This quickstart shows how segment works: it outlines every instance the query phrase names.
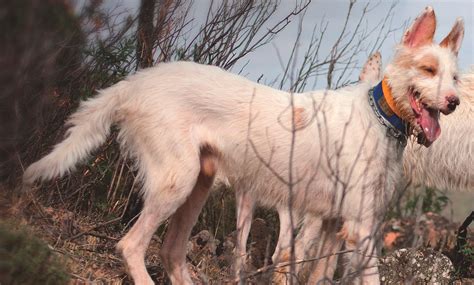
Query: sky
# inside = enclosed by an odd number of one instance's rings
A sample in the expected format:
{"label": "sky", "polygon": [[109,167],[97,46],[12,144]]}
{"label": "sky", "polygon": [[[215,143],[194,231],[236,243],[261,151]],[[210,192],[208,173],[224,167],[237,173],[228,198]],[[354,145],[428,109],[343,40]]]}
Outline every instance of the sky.
{"label": "sky", "polygon": [[[465,22],[465,36],[459,56],[459,66],[461,70],[469,70],[470,66],[474,64],[474,21],[474,0],[436,0],[432,1],[420,0],[403,0],[395,1],[389,0],[356,1],[353,12],[353,16],[349,22],[348,29],[353,29],[356,23],[360,19],[363,7],[368,3],[374,8],[363,22],[369,30],[375,27],[386,17],[390,7],[393,3],[397,3],[391,15],[388,15],[392,28],[401,28],[391,33],[380,48],[384,65],[385,67],[392,57],[396,46],[400,41],[407,24],[413,20],[428,4],[434,8],[437,19],[437,30],[435,36],[435,41],[439,42],[449,33],[457,17],[462,17]],[[295,18],[290,25],[276,36],[272,43],[258,49],[233,69],[234,73],[239,71],[242,65],[246,63],[243,75],[254,80],[264,75],[264,82],[270,82],[283,72],[281,61],[285,62],[289,56],[294,43],[301,18]],[[310,5],[302,21],[302,33],[299,44],[300,60],[303,52],[310,39],[313,28],[324,20],[328,23],[326,35],[321,44],[321,54],[327,54],[335,41],[342,28],[347,13],[349,0],[313,0]],[[191,12],[196,19],[196,23],[202,22],[206,14],[209,0],[195,0],[194,8]],[[293,9],[295,0],[282,0],[275,16],[273,22],[280,18]],[[369,55],[369,51],[362,51],[356,57],[357,63],[356,67],[348,79],[357,80],[359,70]],[[136,11],[140,0],[121,0],[123,7],[132,13]],[[376,39],[377,33],[373,32],[366,40],[367,47]],[[313,87],[324,88],[326,84],[324,80],[319,79]],[[106,5],[117,5],[118,1],[106,1]]]}
{"label": "sky", "polygon": [[[393,12],[392,27],[406,27],[407,23],[412,21],[428,4],[434,8],[437,19],[437,28],[434,41],[440,42],[450,31],[457,17],[462,17],[465,22],[465,36],[459,56],[459,66],[461,70],[468,70],[474,63],[474,21],[474,1],[470,0],[433,1],[415,0],[403,0],[398,2]],[[301,45],[303,50],[305,44],[308,40],[313,27],[320,22],[323,17],[329,22],[327,37],[323,42],[321,52],[328,51],[334,42],[336,36],[342,28],[342,24],[346,16],[349,1],[344,0],[322,1],[313,1],[304,19],[303,26],[303,33]],[[281,67],[276,59],[277,55],[276,48],[282,57],[288,56],[295,38],[298,25],[294,25],[289,27],[276,37],[273,44],[263,47],[249,57],[250,61],[247,67],[248,76],[253,79],[257,78],[263,73],[268,79],[281,73]],[[394,32],[385,41],[380,50],[385,67],[393,56],[395,47],[400,41],[405,28],[401,28]],[[367,23],[369,27],[378,24],[381,19],[385,17],[393,1],[381,1],[368,16]],[[363,7],[367,1],[359,1],[354,8],[354,16],[350,23],[349,27],[354,26],[359,19]],[[369,54],[362,52],[358,55],[359,67],[363,65]],[[294,1],[282,1],[282,10],[290,10]],[[358,76],[358,70],[354,70],[351,79],[355,80]],[[315,86],[324,89],[325,81]],[[372,42],[376,36],[375,34],[367,40]],[[375,5],[380,1],[372,1]]]}

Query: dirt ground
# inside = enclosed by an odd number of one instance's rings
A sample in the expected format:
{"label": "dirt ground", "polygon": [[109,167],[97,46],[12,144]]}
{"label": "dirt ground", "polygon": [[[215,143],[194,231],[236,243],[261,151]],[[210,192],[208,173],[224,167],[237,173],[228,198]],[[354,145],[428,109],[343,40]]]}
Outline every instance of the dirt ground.
{"label": "dirt ground", "polygon": [[[3,222],[13,225],[26,227],[39,238],[48,244],[51,249],[63,260],[71,277],[70,284],[133,284],[126,274],[119,255],[115,254],[115,245],[128,229],[129,225],[123,225],[118,218],[104,219],[92,216],[85,217],[61,208],[45,207],[39,200],[31,199],[26,203],[4,195],[0,199],[0,217]],[[394,219],[387,221],[384,227],[384,252],[388,253],[399,248],[430,246],[436,250],[448,253],[456,244],[456,233],[459,223],[454,223],[439,215],[428,213],[421,217],[410,219]],[[224,241],[217,241],[209,231],[203,230],[192,237],[188,245],[188,263],[189,269],[196,284],[220,284],[231,281],[232,252],[235,240],[231,232]],[[253,240],[258,241],[251,244],[251,268],[255,270],[269,262],[268,248],[269,244],[268,234],[274,232],[274,228],[261,219],[257,219],[254,223],[252,229]],[[147,268],[156,284],[168,284],[169,282],[160,263],[158,254],[163,236],[158,232],[153,238],[146,259]],[[270,276],[262,274],[252,280],[256,283],[264,284]],[[474,284],[474,279],[462,279],[456,284]],[[471,262],[470,277],[474,272],[474,267]]]}

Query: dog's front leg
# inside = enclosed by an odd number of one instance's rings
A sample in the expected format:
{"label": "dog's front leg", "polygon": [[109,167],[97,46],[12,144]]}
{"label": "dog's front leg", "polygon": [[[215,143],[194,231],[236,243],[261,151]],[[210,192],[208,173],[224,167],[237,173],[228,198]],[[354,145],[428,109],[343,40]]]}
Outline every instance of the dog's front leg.
{"label": "dog's front leg", "polygon": [[293,227],[291,221],[292,219],[290,211],[287,207],[280,207],[277,209],[279,218],[280,226],[278,241],[272,259],[273,263],[275,264],[282,261],[289,261],[289,257],[291,254],[291,247],[292,237],[294,230],[295,226],[300,219],[298,216],[297,218],[293,212]]}
{"label": "dog's front leg", "polygon": [[[295,225],[299,223],[300,217],[294,213],[286,206],[281,206],[277,208],[279,217],[280,228],[277,245],[276,246],[275,251],[272,257],[273,264],[293,262],[303,255],[298,256],[298,253],[303,251],[304,244],[300,244],[299,249],[296,243],[294,245],[295,255],[292,257],[292,238],[294,231]],[[296,284],[298,283],[293,273],[297,273],[299,269],[295,268],[295,272],[290,272],[291,266],[284,266],[276,269],[272,280],[273,284],[289,284],[291,283]],[[295,281],[289,282],[291,277]]]}
{"label": "dog's front leg", "polygon": [[350,264],[347,268],[344,276],[351,277],[355,274],[354,284],[358,284],[371,285],[380,284],[379,274],[377,265],[378,259],[376,249],[376,240],[374,234],[374,225],[376,224],[369,221],[362,221],[346,220],[341,231],[338,233],[338,237],[345,240],[346,249],[354,251],[350,255]]}
{"label": "dog's front leg", "polygon": [[247,258],[247,252],[246,247],[252,221],[253,213],[255,205],[255,201],[247,191],[236,189],[237,223],[237,232],[235,254],[235,258],[234,271],[235,277],[239,279],[243,282],[241,274],[243,274]]}
{"label": "dog's front leg", "polygon": [[[340,222],[336,219],[328,219],[323,222],[321,218],[313,217],[312,221],[308,221],[308,228],[306,228],[307,219],[305,219],[304,229],[305,231],[303,242],[308,245],[305,250],[305,259],[319,258],[313,262],[309,262],[306,267],[308,269],[302,271],[303,279],[308,280],[306,284],[325,284],[324,280],[332,281],[333,279],[337,264],[338,256],[337,252],[341,250],[343,243],[342,239],[338,238],[337,233],[340,227]],[[304,279],[304,275],[308,275],[308,277]]]}

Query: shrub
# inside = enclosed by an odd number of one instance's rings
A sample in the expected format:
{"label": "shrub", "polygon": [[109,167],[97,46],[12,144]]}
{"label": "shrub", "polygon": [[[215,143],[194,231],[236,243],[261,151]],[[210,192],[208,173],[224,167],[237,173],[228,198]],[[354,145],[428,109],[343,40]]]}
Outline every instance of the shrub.
{"label": "shrub", "polygon": [[22,229],[18,230],[4,224],[0,224],[0,284],[67,284],[69,277],[61,260],[56,256],[45,243],[36,238],[29,232]]}

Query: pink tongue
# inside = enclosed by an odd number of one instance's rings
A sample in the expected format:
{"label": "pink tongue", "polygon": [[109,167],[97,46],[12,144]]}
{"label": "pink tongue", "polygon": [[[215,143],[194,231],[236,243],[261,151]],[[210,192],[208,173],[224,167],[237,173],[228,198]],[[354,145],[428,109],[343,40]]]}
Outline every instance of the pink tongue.
{"label": "pink tongue", "polygon": [[419,119],[419,123],[422,128],[427,140],[431,143],[433,143],[439,136],[441,132],[440,126],[438,120],[438,116],[437,112],[432,110],[428,110],[424,108],[422,108],[421,113]]}

